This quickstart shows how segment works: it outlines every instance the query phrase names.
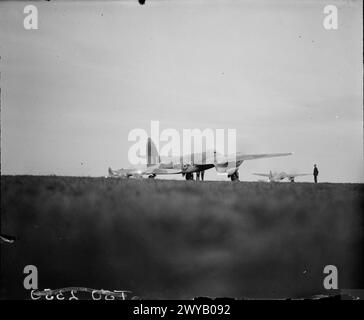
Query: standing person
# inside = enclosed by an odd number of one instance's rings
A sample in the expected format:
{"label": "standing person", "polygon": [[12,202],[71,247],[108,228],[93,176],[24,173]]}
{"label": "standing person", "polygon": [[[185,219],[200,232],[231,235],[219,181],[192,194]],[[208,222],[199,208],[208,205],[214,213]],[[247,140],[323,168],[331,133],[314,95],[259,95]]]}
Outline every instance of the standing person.
{"label": "standing person", "polygon": [[317,177],[319,173],[318,169],[316,164],[314,164],[313,177],[314,175],[314,182],[317,183]]}

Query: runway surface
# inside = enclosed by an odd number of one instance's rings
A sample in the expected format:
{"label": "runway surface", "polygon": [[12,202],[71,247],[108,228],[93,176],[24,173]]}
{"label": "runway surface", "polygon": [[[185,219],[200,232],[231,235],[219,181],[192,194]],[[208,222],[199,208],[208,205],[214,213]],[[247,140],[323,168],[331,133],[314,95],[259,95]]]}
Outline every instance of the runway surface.
{"label": "runway surface", "polygon": [[141,298],[190,299],[197,296],[251,298],[264,297],[269,298],[306,297],[318,294],[336,294],[323,288],[324,265],[335,265],[339,272],[339,288],[353,288],[358,278],[359,255],[362,249],[363,184],[337,184],[232,182],[206,182],[155,180],[126,180],[98,178],[17,176],[1,176],[1,232],[16,237],[12,243],[1,242],[1,298],[29,298],[30,294],[23,286],[23,268],[27,265],[36,265],[39,273],[39,288],[86,287],[113,290],[129,290]]}

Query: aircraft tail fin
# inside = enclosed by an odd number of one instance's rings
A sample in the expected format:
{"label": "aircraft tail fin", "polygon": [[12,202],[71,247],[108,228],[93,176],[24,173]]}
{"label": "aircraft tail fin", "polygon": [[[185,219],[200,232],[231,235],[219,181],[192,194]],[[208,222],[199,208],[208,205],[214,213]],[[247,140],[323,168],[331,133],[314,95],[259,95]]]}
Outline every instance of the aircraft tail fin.
{"label": "aircraft tail fin", "polygon": [[149,136],[147,143],[147,147],[146,151],[147,157],[147,166],[152,166],[160,163],[160,157],[158,153],[157,149],[154,143],[150,137]]}
{"label": "aircraft tail fin", "polygon": [[273,177],[272,171],[270,169],[269,175],[269,179],[272,179]]}
{"label": "aircraft tail fin", "polygon": [[112,169],[111,168],[110,166],[108,169],[108,173],[110,177],[111,176],[114,174]]}

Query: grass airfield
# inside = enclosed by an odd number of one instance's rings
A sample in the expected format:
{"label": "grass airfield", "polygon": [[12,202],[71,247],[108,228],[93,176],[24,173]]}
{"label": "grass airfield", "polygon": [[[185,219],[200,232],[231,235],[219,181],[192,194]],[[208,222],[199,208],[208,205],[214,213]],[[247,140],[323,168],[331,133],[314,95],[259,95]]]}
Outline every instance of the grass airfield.
{"label": "grass airfield", "polygon": [[247,298],[298,298],[321,294],[336,294],[323,288],[324,266],[331,264],[337,266],[339,273],[339,288],[354,288],[359,275],[357,268],[362,247],[363,184],[358,184],[226,182],[153,180],[127,180],[79,177],[1,176],[1,232],[19,237],[13,244],[1,243],[1,298],[29,298],[29,292],[23,288],[23,267],[32,264],[38,267],[39,289],[77,286],[113,290],[129,290],[143,299],[189,299],[200,296]]}

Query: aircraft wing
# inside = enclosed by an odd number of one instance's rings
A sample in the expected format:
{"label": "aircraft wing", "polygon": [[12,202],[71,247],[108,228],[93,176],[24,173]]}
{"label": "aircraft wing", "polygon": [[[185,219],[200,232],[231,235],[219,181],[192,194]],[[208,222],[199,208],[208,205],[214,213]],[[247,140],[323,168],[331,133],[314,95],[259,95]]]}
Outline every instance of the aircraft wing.
{"label": "aircraft wing", "polygon": [[[240,162],[240,163],[247,160],[252,160],[256,159],[269,158],[285,156],[291,155],[294,153],[281,153],[261,154],[244,154],[238,153],[235,155],[230,155],[226,157],[221,157],[217,158],[217,164],[222,164],[234,162]],[[209,159],[210,163],[213,159]]]}
{"label": "aircraft wing", "polygon": [[198,167],[200,171],[202,171],[210,169],[214,167],[214,164],[212,163],[209,163],[205,164],[196,164],[194,165]]}
{"label": "aircraft wing", "polygon": [[[268,158],[286,156],[294,154],[292,153],[281,153],[263,154],[238,154],[240,153],[236,154],[236,161],[242,161],[258,159],[264,158]],[[232,162],[235,158],[233,155],[233,157],[229,157],[229,159],[231,158]]]}
{"label": "aircraft wing", "polygon": [[269,174],[257,173],[253,173],[253,175],[266,177],[270,177],[270,175]]}
{"label": "aircraft wing", "polygon": [[[261,154],[246,154],[238,153],[234,155],[224,156],[219,155],[216,159],[216,164],[221,165],[228,163],[235,162],[240,162],[240,163],[247,160],[252,160],[256,159],[269,158],[285,156],[291,155],[294,153],[281,153]],[[195,165],[202,166],[208,166],[214,164],[215,164],[215,159],[212,157],[209,158],[205,160],[207,161],[199,162],[194,162]]]}

